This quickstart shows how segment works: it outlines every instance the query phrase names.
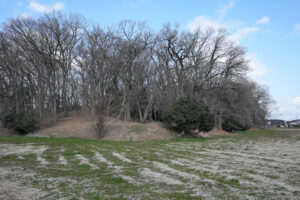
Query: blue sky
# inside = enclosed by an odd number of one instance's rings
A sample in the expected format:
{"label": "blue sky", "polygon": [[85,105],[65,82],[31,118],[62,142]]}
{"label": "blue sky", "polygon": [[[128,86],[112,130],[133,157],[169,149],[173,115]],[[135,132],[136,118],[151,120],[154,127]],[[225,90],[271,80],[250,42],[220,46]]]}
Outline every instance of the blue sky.
{"label": "blue sky", "polygon": [[271,95],[276,102],[272,109],[272,117],[277,118],[289,119],[300,118],[300,11],[300,0],[237,0],[233,1],[227,0],[222,1],[212,0],[166,0],[162,1],[156,0],[112,0],[108,1],[94,0],[68,0],[0,0],[0,22],[1,24],[10,18],[19,17],[34,17],[53,10],[60,10],[67,13],[71,12],[81,14],[94,23],[99,23],[103,25],[110,25],[115,24],[124,19],[130,19],[147,21],[149,25],[154,31],[158,31],[164,23],[180,23],[180,29],[193,31],[197,27],[210,26],[216,28],[226,28],[228,31],[232,40],[246,48],[247,58],[250,60],[249,65],[252,70],[249,74],[249,77],[260,83],[268,86]]}

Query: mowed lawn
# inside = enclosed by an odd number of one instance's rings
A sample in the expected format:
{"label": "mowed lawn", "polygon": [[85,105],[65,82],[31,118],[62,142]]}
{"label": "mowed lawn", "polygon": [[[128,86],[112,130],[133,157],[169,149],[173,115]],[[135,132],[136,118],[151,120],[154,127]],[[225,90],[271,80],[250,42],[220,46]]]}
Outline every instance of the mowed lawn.
{"label": "mowed lawn", "polygon": [[0,137],[0,199],[138,199],[295,199],[300,198],[300,131],[294,130],[263,130],[243,132],[235,136],[222,136],[205,139],[175,139],[159,141],[131,142],[123,142],[103,141],[69,138]]}

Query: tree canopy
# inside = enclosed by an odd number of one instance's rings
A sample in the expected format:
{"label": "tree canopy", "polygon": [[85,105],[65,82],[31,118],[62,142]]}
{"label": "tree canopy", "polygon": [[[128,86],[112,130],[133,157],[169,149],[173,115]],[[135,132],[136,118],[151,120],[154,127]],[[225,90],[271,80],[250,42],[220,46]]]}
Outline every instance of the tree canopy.
{"label": "tree canopy", "polygon": [[270,102],[270,97],[266,89],[247,78],[248,62],[245,57],[244,48],[231,41],[225,30],[200,29],[194,32],[180,31],[167,23],[158,33],[152,31],[145,22],[125,20],[114,26],[104,28],[97,24],[88,25],[83,17],[78,15],[67,15],[59,12],[55,12],[35,18],[24,19],[20,18],[12,19],[4,23],[0,31],[0,109],[2,118],[8,114],[13,113],[17,115],[30,116],[40,124],[44,113],[51,113],[52,121],[56,121],[57,112],[63,112],[66,117],[69,110],[76,109],[89,110],[93,118],[97,112],[126,120],[138,120],[142,122],[149,120],[161,120],[163,112],[181,98],[192,97],[199,102],[204,102],[209,108],[214,118],[215,126],[222,128],[222,124],[228,119],[233,119],[246,126],[260,125],[267,115]]}

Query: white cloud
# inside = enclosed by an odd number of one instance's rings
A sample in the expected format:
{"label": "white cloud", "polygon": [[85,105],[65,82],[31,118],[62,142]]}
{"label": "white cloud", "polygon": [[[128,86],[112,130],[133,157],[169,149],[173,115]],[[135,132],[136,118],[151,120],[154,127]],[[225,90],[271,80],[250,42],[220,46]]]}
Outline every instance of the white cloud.
{"label": "white cloud", "polygon": [[230,39],[235,42],[237,43],[241,43],[239,42],[244,39],[251,33],[255,33],[259,31],[260,29],[257,27],[245,27],[247,28],[243,28],[238,30],[234,33],[231,36],[230,34]]}
{"label": "white cloud", "polygon": [[216,10],[216,14],[220,17],[221,17],[225,16],[230,9],[234,7],[235,4],[234,1],[230,1],[225,5],[219,5],[218,9]]}
{"label": "white cloud", "polygon": [[188,29],[193,32],[197,30],[199,28],[213,28],[217,30],[220,29],[225,29],[223,28],[229,29],[237,27],[242,23],[237,21],[233,22],[231,21],[226,22],[222,20],[214,20],[209,18],[209,17],[201,15],[201,16],[196,17],[193,21],[188,24]]}
{"label": "white cloud", "polygon": [[292,99],[291,103],[295,105],[300,105],[300,97],[296,97]]}
{"label": "white cloud", "polygon": [[24,13],[19,17],[22,19],[26,19],[30,18],[30,15],[28,13]]}
{"label": "white cloud", "polygon": [[263,17],[257,21],[256,24],[265,24],[269,22],[270,20],[270,18],[268,17]]}
{"label": "white cloud", "polygon": [[215,30],[224,29],[225,29],[231,33],[230,38],[230,39],[238,44],[239,44],[241,40],[245,39],[249,34],[257,32],[261,29],[257,27],[250,27],[240,28],[240,27],[243,22],[239,21],[224,21],[220,19],[212,19],[206,16],[202,15],[197,17],[192,21],[188,24],[188,29],[192,32],[193,32],[200,28],[202,29],[209,28],[214,28]]}
{"label": "white cloud", "polygon": [[[209,28],[213,28],[216,30],[222,29],[226,29],[230,34],[229,38],[234,42],[238,44],[239,44],[241,40],[245,39],[249,34],[259,32],[260,28],[255,26],[243,27],[240,26],[244,23],[240,21],[225,21],[221,18],[235,5],[234,1],[229,1],[228,4],[224,5],[220,5],[218,9],[217,8],[216,13],[220,17],[216,19],[203,15],[201,15],[197,17],[192,21],[188,24],[188,29],[192,32],[193,32],[200,28],[203,29]],[[263,17],[257,22],[256,23],[258,24],[267,23],[270,19],[267,17]]]}
{"label": "white cloud", "polygon": [[290,120],[299,119],[300,115],[300,97],[295,97],[293,98],[285,96],[275,96],[273,97],[276,101],[276,107],[271,110],[272,114],[272,118],[277,118],[281,119]]}
{"label": "white cloud", "polygon": [[60,10],[64,8],[64,4],[60,2],[58,2],[52,5],[43,5],[39,3],[38,3],[35,1],[30,1],[30,3],[28,7],[31,10],[38,12],[49,12],[56,11]]}
{"label": "white cloud", "polygon": [[300,31],[300,24],[295,24],[294,27],[295,30]]}
{"label": "white cloud", "polygon": [[247,60],[249,60],[249,64],[248,62],[250,72],[248,74],[249,77],[254,78],[266,75],[267,74],[272,71],[266,67],[262,62],[258,60],[256,54],[247,54],[246,57]]}

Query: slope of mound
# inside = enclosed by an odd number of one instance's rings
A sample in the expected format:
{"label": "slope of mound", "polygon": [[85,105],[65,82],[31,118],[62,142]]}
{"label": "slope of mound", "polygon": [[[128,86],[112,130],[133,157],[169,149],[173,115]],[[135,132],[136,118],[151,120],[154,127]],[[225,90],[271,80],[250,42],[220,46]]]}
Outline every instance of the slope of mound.
{"label": "slope of mound", "polygon": [[[110,117],[106,117],[105,123],[105,127],[104,131],[105,133],[104,140],[134,140],[134,141],[138,140],[161,139],[169,138],[175,135],[175,133],[168,129],[162,124],[158,122],[145,123],[131,122],[127,122]],[[30,135],[34,136],[38,136],[67,137],[77,137],[95,139],[97,138],[94,127],[96,123],[92,121],[88,113],[77,113],[73,112],[67,117],[59,116],[57,122],[53,124],[46,125],[44,124],[40,130],[35,133]]]}
{"label": "slope of mound", "polygon": [[17,133],[13,130],[8,128],[0,127],[0,136],[10,136],[17,135]]}
{"label": "slope of mound", "polygon": [[208,137],[216,135],[232,135],[230,136],[234,135],[238,135],[234,133],[232,133],[226,132],[226,131],[215,128],[214,127],[211,131],[207,132],[200,132],[199,131],[198,136],[203,137]]}

